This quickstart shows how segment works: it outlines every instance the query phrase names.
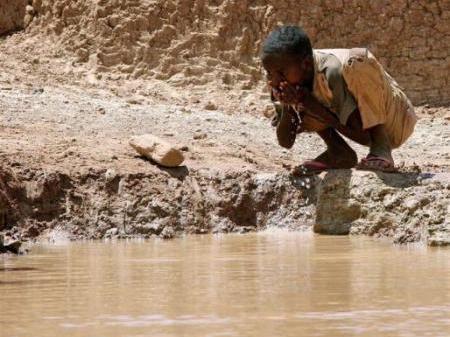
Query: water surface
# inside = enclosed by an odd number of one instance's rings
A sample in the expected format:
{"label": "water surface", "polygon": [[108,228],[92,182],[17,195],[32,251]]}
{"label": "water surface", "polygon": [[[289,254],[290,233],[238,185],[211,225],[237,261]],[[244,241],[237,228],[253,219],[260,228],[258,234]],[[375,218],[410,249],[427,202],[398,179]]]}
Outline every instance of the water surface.
{"label": "water surface", "polygon": [[62,246],[35,247],[30,255],[23,257],[0,257],[0,336],[153,336],[250,336],[254,337],[301,336],[443,336],[450,337],[450,249],[434,249],[422,247],[398,247],[361,238],[315,236],[300,233],[269,232],[257,234],[212,236],[194,236],[168,241],[153,240],[138,242],[94,243],[75,243]]}

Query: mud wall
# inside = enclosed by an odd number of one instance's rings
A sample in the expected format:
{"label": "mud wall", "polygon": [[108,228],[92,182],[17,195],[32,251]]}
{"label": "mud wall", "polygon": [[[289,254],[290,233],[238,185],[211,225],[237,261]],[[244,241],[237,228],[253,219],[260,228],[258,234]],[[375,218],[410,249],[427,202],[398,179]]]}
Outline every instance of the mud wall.
{"label": "mud wall", "polygon": [[26,10],[27,0],[0,0],[0,35],[6,34],[13,31],[24,28],[24,22]]}
{"label": "mud wall", "polygon": [[262,39],[277,24],[293,23],[302,25],[309,33],[316,48],[352,47],[361,46],[370,48],[408,93],[415,103],[450,103],[450,92],[448,77],[450,66],[450,2],[446,0],[380,0],[376,1],[358,0],[309,1],[281,0],[260,1],[256,0],[156,0],[152,1],[124,0],[34,0],[33,5],[36,15],[30,31],[36,34],[49,34],[56,37],[56,42],[76,54],[79,62],[88,63],[98,71],[114,71],[132,77],[149,77],[167,80],[174,85],[217,83],[224,85],[250,88],[263,77],[257,58]]}

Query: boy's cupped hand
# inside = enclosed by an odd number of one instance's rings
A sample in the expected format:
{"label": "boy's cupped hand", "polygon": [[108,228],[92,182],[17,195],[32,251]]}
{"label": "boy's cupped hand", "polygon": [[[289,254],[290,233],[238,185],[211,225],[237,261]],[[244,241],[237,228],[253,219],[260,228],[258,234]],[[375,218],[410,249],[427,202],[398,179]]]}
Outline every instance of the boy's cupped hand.
{"label": "boy's cupped hand", "polygon": [[272,85],[272,82],[268,82],[273,94],[274,98],[280,102],[286,104],[292,105],[301,104],[304,100],[309,94],[309,90],[303,86],[295,85],[295,86],[285,81],[279,83],[278,87]]}

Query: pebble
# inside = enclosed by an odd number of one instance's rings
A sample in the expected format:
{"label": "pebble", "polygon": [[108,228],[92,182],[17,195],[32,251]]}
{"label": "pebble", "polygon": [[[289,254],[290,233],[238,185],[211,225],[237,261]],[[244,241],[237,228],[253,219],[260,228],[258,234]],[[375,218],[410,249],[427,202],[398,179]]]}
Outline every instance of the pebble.
{"label": "pebble", "polygon": [[179,150],[184,152],[188,152],[189,151],[189,147],[185,145],[184,145],[180,147]]}
{"label": "pebble", "polygon": [[105,179],[108,183],[109,182],[115,179],[117,175],[116,171],[113,169],[108,169],[105,173]]}
{"label": "pebble", "polygon": [[105,234],[105,236],[111,236],[109,237],[117,236],[119,232],[119,229],[117,228],[112,228],[108,230],[107,230]]}
{"label": "pebble", "polygon": [[204,139],[207,138],[207,134],[203,132],[197,132],[193,135],[193,139],[198,140]]}
{"label": "pebble", "polygon": [[0,253],[10,252],[15,254],[19,254],[20,252],[20,248],[22,244],[22,242],[18,240],[9,238],[5,238],[2,236],[0,236]]}
{"label": "pebble", "polygon": [[143,100],[136,98],[131,98],[125,101],[129,104],[135,105],[138,105],[143,103]]}
{"label": "pebble", "polygon": [[215,103],[209,102],[205,104],[204,109],[209,110],[216,110],[218,109],[217,105],[213,104]]}

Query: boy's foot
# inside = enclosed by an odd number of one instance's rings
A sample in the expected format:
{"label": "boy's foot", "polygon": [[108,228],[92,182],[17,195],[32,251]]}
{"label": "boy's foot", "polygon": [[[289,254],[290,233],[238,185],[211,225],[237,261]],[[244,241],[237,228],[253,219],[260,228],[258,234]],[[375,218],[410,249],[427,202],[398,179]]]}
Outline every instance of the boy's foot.
{"label": "boy's foot", "polygon": [[386,172],[395,172],[397,171],[392,160],[379,156],[377,156],[369,154],[366,158],[362,159],[360,163],[357,166],[358,169],[363,170],[379,171]]}
{"label": "boy's foot", "polygon": [[356,154],[352,149],[348,148],[345,152],[346,153],[342,152],[337,155],[333,152],[327,150],[316,158],[317,159],[306,161],[302,165],[295,167],[292,171],[292,175],[296,176],[318,174],[318,173],[332,169],[349,169],[354,167],[357,163],[357,158]]}
{"label": "boy's foot", "polygon": [[318,174],[324,171],[331,169],[332,168],[322,162],[313,160],[309,160],[311,161],[307,161],[300,165],[293,168],[291,172],[292,175],[295,176],[311,175]]}
{"label": "boy's foot", "polygon": [[392,156],[390,142],[384,125],[380,124],[370,129],[370,133],[372,141],[370,147],[370,151],[366,158],[362,159],[357,168],[362,170],[366,170],[388,172],[395,172],[396,170]]}

